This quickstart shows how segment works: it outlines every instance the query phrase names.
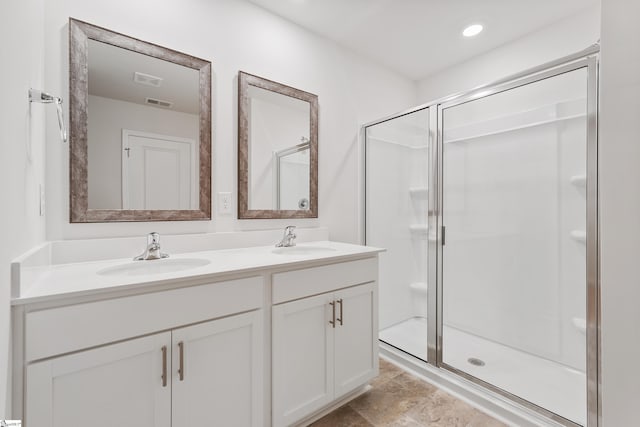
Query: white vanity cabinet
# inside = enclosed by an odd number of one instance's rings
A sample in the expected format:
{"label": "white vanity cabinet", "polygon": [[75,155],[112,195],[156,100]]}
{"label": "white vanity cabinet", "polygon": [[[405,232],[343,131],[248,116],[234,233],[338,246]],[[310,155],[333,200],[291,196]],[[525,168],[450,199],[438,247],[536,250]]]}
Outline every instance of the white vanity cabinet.
{"label": "white vanity cabinet", "polygon": [[259,394],[262,388],[262,310],[251,312],[106,346],[31,364],[27,369],[27,421],[29,425],[46,427],[127,425],[139,427],[178,427],[214,425],[262,427],[262,402]]}
{"label": "white vanity cabinet", "polygon": [[263,427],[263,421],[263,313],[261,309],[252,312],[172,331],[172,382],[173,394],[172,427],[208,426],[251,427]]}
{"label": "white vanity cabinet", "polygon": [[170,352],[171,334],[167,332],[123,342],[31,364],[27,369],[26,400],[26,410],[25,423],[29,426],[42,427],[85,426],[105,427],[116,425],[127,425],[143,427],[167,427],[171,425],[171,389],[169,384],[163,387],[161,376],[163,370],[162,349]]}
{"label": "white vanity cabinet", "polygon": [[263,426],[264,334],[264,281],[262,277],[251,277],[136,295],[113,298],[24,312],[25,348],[26,359],[24,420],[27,427],[107,426],[120,425],[159,427],[172,427],[214,425],[256,427]]}
{"label": "white vanity cabinet", "polygon": [[[364,385],[378,374],[377,347],[377,288],[375,282],[377,267],[375,260],[361,260],[342,264],[290,272],[274,277],[274,301],[293,299],[273,306],[272,311],[272,383],[273,427],[289,426],[305,418],[336,400]],[[315,295],[319,291],[327,289],[331,291]],[[306,293],[314,296],[302,296]]]}
{"label": "white vanity cabinet", "polygon": [[376,325],[377,309],[376,289],[373,281],[366,284],[336,292],[334,297],[340,321],[337,321],[334,331],[334,396],[338,398],[366,383],[377,375],[378,362],[378,333]]}
{"label": "white vanity cabinet", "polygon": [[272,381],[273,427],[285,426],[301,419],[333,401],[334,389],[333,371],[334,367],[334,331],[327,323],[331,317],[329,305],[333,300],[333,294],[330,293],[286,303],[273,307],[272,316],[272,358],[273,372]]}

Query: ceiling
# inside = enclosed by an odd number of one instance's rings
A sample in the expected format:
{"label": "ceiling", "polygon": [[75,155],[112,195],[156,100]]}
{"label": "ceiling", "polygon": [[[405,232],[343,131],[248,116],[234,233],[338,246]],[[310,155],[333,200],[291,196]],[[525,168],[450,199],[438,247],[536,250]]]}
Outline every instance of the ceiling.
{"label": "ceiling", "polygon": [[[145,103],[146,97],[172,102],[171,110],[192,114],[199,114],[199,71],[191,68],[93,40],[89,40],[88,68],[89,76],[88,82],[89,94],[144,105],[153,108],[159,108]],[[135,83],[133,79],[135,71],[162,78],[161,87],[152,87]]]}
{"label": "ceiling", "polygon": [[[414,80],[422,79],[433,73],[488,51],[562,19],[578,13],[595,4],[599,0],[247,0],[320,35],[330,39],[401,74]],[[486,28],[478,37],[467,39],[461,35],[462,30],[471,23],[481,23]]]}

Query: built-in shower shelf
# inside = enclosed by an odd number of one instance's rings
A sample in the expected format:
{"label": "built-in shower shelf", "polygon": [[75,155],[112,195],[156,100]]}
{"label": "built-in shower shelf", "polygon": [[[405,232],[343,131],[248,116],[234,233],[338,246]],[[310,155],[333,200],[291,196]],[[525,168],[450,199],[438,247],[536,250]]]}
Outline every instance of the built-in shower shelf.
{"label": "built-in shower shelf", "polygon": [[426,225],[419,224],[409,225],[409,230],[413,233],[417,235],[424,236],[426,236],[428,232],[428,226]]}
{"label": "built-in shower shelf", "polygon": [[579,230],[574,230],[570,232],[570,234],[571,238],[578,242],[582,243],[586,243],[586,238],[587,236],[585,231]]}
{"label": "built-in shower shelf", "polygon": [[578,114],[569,116],[538,121],[539,122],[530,123],[523,125],[504,128],[499,130],[472,135],[464,137],[447,139],[444,140],[445,143],[450,143],[467,141],[484,137],[502,134],[541,126],[556,123],[567,121],[585,117],[585,114]]}
{"label": "built-in shower shelf", "polygon": [[409,285],[411,291],[418,293],[425,294],[426,296],[428,288],[427,287],[427,283],[423,282],[414,282]]}
{"label": "built-in shower shelf", "polygon": [[586,175],[575,175],[570,177],[570,183],[579,188],[586,188],[586,186],[587,180]]}
{"label": "built-in shower shelf", "polygon": [[444,142],[449,143],[466,141],[484,137],[496,135],[557,123],[564,122],[586,117],[585,107],[586,103],[586,99],[574,99],[551,104],[536,108],[486,120],[446,130],[444,137]]}
{"label": "built-in shower shelf", "polygon": [[410,187],[409,190],[410,195],[415,198],[427,198],[428,192],[428,188],[426,187]]}

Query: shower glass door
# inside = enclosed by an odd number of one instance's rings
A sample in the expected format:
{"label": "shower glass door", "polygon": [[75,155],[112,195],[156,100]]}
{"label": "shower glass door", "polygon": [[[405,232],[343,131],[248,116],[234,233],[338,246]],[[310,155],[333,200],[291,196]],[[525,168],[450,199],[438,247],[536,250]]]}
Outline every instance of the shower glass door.
{"label": "shower glass door", "polygon": [[443,104],[439,108],[442,179],[441,220],[445,230],[442,251],[441,302],[442,312],[440,365],[511,397],[566,424],[586,425],[586,407],[587,231],[588,68],[583,64],[570,66]]}
{"label": "shower glass door", "polygon": [[366,244],[387,249],[379,258],[379,337],[381,341],[423,360],[427,361],[427,246],[429,131],[429,108],[419,110],[365,127],[366,184],[365,195],[366,200],[365,233]]}

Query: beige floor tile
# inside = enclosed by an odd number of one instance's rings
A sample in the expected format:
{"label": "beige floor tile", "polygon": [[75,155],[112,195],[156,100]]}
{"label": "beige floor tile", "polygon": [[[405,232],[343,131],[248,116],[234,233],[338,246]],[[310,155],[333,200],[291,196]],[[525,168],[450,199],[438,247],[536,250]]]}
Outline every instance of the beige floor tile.
{"label": "beige floor tile", "polygon": [[350,403],[350,406],[363,416],[363,417],[376,426],[386,426],[398,420],[409,411],[425,402],[427,398],[423,389],[419,388],[412,384],[408,385],[402,381],[398,382],[394,378],[375,387],[371,390]]}
{"label": "beige floor tile", "polygon": [[392,380],[397,383],[403,387],[411,390],[417,393],[421,393],[426,398],[437,392],[438,388],[427,382],[417,377],[405,372],[404,372],[399,375],[395,376]]}
{"label": "beige floor tile", "polygon": [[461,427],[506,427],[506,425],[496,420],[455,397],[385,361],[380,359],[380,375],[371,383],[372,389],[313,424],[314,427]]}
{"label": "beige floor tile", "polygon": [[[490,426],[503,426],[497,421],[492,419],[468,404],[456,398],[441,390],[438,390],[422,405],[408,412],[408,416],[425,426],[434,427],[480,427],[485,425]],[[486,424],[489,420],[494,421],[494,424]]]}
{"label": "beige floor tile", "polygon": [[391,363],[385,360],[380,359],[379,366],[379,375],[373,380],[369,383],[374,387],[375,387],[405,372],[403,370]]}
{"label": "beige floor tile", "polygon": [[310,425],[313,427],[372,427],[372,425],[353,409],[347,405],[346,405],[339,408],[312,424]]}
{"label": "beige floor tile", "polygon": [[393,427],[424,427],[423,425],[417,422],[408,416],[404,415],[402,416],[386,425],[386,426]]}

